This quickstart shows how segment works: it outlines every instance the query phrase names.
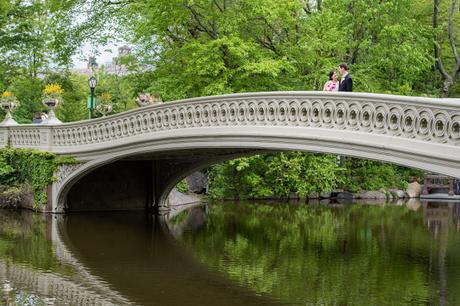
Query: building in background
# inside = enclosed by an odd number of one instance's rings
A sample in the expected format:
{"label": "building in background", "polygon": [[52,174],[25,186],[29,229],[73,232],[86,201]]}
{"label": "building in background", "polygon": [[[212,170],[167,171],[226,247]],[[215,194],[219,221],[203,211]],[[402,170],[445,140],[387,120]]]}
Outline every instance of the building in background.
{"label": "building in background", "polygon": [[132,48],[126,45],[124,45],[118,48],[118,52],[116,57],[113,57],[111,61],[108,61],[101,65],[98,64],[95,57],[89,57],[87,63],[87,68],[80,68],[72,69],[72,72],[78,74],[90,75],[94,74],[94,71],[98,71],[102,70],[110,74],[122,75],[126,75],[128,72],[127,66],[123,64],[123,59],[129,57],[132,51]]}

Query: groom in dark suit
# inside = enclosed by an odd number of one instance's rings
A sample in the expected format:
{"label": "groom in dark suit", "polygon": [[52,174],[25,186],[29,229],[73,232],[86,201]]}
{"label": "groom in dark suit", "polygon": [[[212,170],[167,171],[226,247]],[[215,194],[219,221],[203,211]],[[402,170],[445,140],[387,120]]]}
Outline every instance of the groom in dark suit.
{"label": "groom in dark suit", "polygon": [[342,76],[341,81],[339,87],[339,91],[344,91],[351,92],[352,90],[353,84],[351,75],[349,75],[349,67],[347,64],[343,63],[339,64],[338,68]]}

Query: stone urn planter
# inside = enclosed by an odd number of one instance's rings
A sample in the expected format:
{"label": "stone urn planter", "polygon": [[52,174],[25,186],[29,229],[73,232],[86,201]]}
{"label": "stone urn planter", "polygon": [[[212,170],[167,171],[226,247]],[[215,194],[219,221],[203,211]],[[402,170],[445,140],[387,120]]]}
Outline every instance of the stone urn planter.
{"label": "stone urn planter", "polygon": [[60,101],[58,98],[44,98],[42,101],[43,105],[44,105],[49,109],[48,116],[44,123],[47,124],[60,124],[62,123],[56,116],[54,112],[54,110],[58,105]]}
{"label": "stone urn planter", "polygon": [[5,112],[6,113],[4,119],[1,123],[1,125],[15,125],[19,124],[12,118],[11,112],[19,105],[17,103],[13,101],[9,101],[3,100],[0,104],[2,108]]}
{"label": "stone urn planter", "polygon": [[152,94],[146,93],[140,93],[136,99],[137,100],[135,100],[138,105],[138,106],[143,107],[147,106],[152,105],[160,104],[162,101],[159,93],[155,93],[151,95]]}
{"label": "stone urn planter", "polygon": [[108,114],[112,112],[113,108],[111,104],[98,104],[96,107],[96,111],[98,111],[101,115],[102,113],[102,117],[104,117]]}

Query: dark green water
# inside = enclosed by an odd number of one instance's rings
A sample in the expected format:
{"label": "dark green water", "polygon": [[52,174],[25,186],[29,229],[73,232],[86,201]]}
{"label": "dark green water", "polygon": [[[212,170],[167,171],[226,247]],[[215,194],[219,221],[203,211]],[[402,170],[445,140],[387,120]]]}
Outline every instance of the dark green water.
{"label": "dark green water", "polygon": [[304,305],[460,305],[460,205],[412,202],[405,205],[306,205],[234,203],[204,205],[183,211],[167,221],[135,213],[99,214],[79,214],[57,217],[45,217],[25,212],[0,212],[0,304],[13,305]]}

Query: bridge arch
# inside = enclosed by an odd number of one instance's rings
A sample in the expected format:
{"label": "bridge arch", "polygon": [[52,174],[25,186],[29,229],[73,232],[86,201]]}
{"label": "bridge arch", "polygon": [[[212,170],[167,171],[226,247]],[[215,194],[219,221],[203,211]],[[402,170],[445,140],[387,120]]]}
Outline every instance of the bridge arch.
{"label": "bridge arch", "polygon": [[[84,176],[101,167],[122,161],[133,160],[152,161],[158,168],[151,171],[158,171],[156,179],[161,181],[161,186],[157,186],[156,199],[152,199],[152,205],[157,205],[161,208],[167,208],[167,197],[172,188],[183,178],[196,170],[202,169],[222,161],[244,156],[270,152],[291,151],[297,151],[321,153],[328,153],[382,161],[424,170],[455,175],[455,168],[447,167],[435,157],[430,158],[410,151],[405,151],[378,145],[379,136],[366,143],[359,139],[350,139],[346,141],[339,141],[335,138],[319,137],[300,133],[293,127],[283,130],[282,134],[279,129],[275,128],[270,132],[266,129],[250,135],[243,135],[245,131],[232,131],[240,136],[230,135],[217,136],[215,130],[208,130],[209,135],[202,131],[197,131],[200,135],[192,135],[188,137],[170,138],[161,141],[146,142],[138,146],[133,146],[96,160],[86,163],[67,177],[61,188],[58,202],[67,204],[66,198],[72,186],[78,182]],[[63,209],[72,209],[69,205]]]}
{"label": "bridge arch", "polygon": [[[52,126],[23,125],[0,127],[0,146],[7,146],[39,149],[76,157],[80,164],[63,168],[56,174],[57,180],[53,186],[52,199],[53,212],[63,209],[67,192],[76,182],[97,169],[115,162],[144,155],[144,159],[155,161],[163,172],[177,170],[170,178],[181,176],[180,172],[193,166],[196,161],[187,159],[187,152],[207,151],[210,162],[237,154],[251,154],[255,151],[285,151],[289,150],[329,153],[379,160],[440,173],[460,178],[460,99],[440,99],[357,93],[293,92],[265,92],[197,98],[141,108],[100,119]],[[155,199],[156,204],[164,199]]]}

